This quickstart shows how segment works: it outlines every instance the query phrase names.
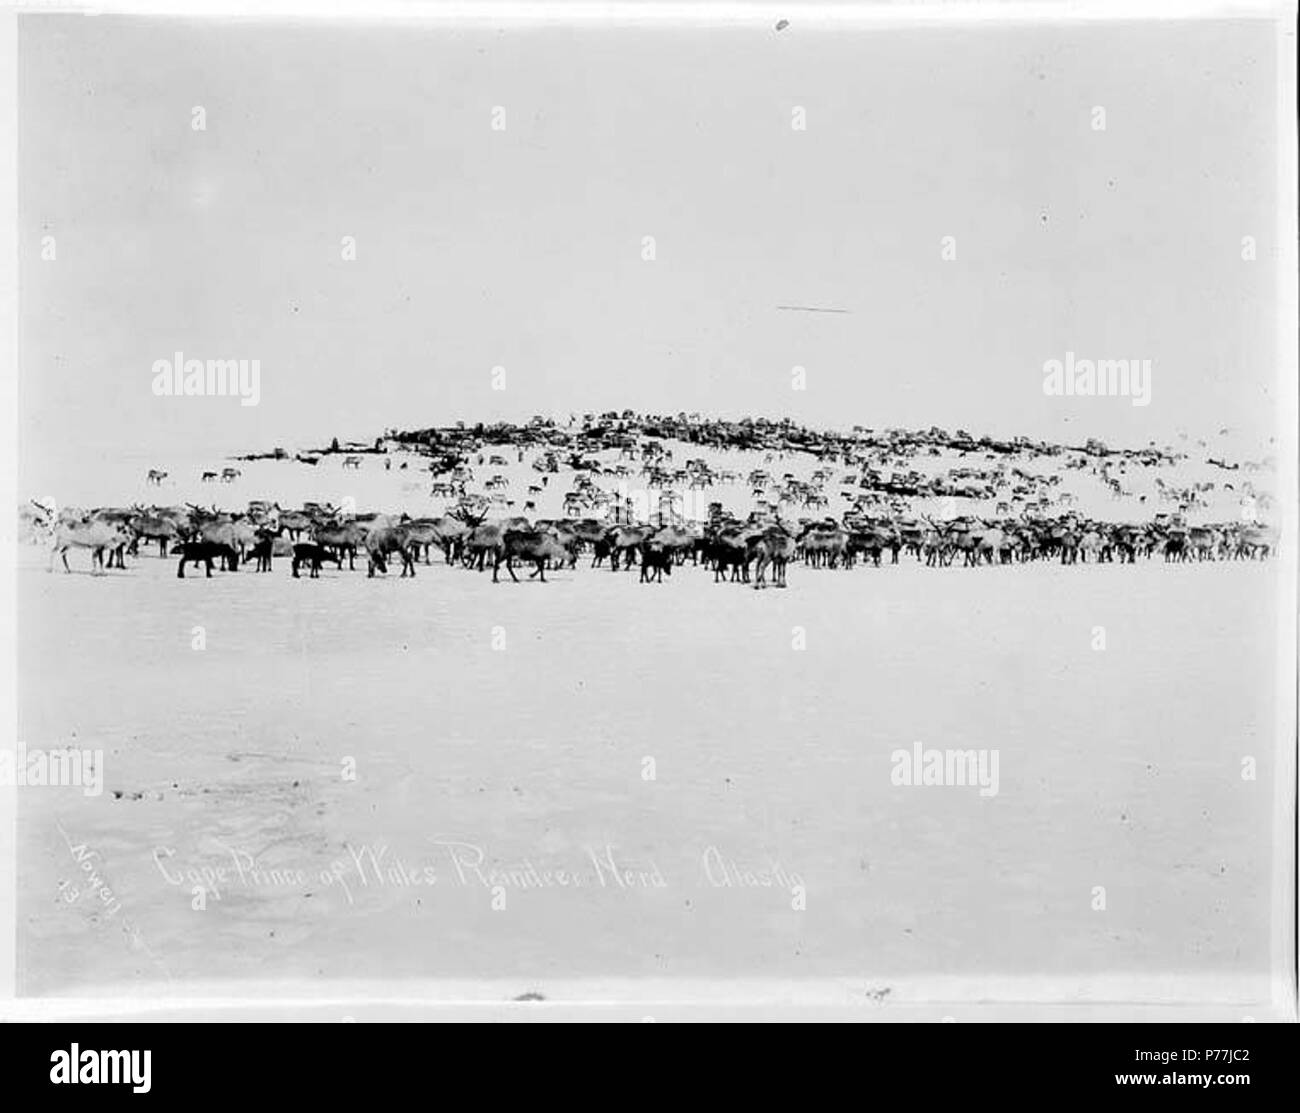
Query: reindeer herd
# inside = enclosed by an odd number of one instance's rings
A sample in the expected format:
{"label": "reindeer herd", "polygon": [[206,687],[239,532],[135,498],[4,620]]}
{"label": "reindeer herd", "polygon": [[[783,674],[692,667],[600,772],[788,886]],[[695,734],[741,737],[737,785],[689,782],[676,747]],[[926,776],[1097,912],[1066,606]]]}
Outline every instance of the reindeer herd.
{"label": "reindeer herd", "polygon": [[1249,521],[1188,526],[1179,515],[1160,515],[1144,524],[1097,523],[1072,512],[1018,519],[961,517],[943,521],[892,514],[790,520],[757,511],[744,520],[717,512],[706,522],[676,520],[664,523],[610,522],[595,517],[531,520],[524,516],[487,521],[487,511],[462,502],[438,517],[417,518],[383,513],[345,514],[332,506],[312,503],[293,510],[259,500],[238,513],[195,506],[108,508],[60,511],[35,501],[28,515],[32,534],[49,542],[51,572],[58,557],[69,572],[68,551],[89,551],[92,574],[125,567],[125,557],[146,555],[154,545],[160,558],[178,557],[177,576],[184,579],[186,567],[203,568],[206,577],[250,566],[255,573],[272,572],[275,558],[287,559],[292,577],[318,578],[324,565],[355,572],[359,556],[364,558],[368,578],[397,569],[401,578],[413,577],[437,549],[446,565],[485,572],[499,583],[501,567],[517,583],[516,564],[531,568],[529,577],[545,583],[547,570],[575,569],[581,558],[590,568],[621,572],[639,569],[639,582],[659,584],[685,565],[713,572],[713,581],[784,587],[792,562],[811,570],[843,570],[913,559],[929,567],[1009,565],[1048,560],[1064,564],[1261,560],[1276,552],[1277,530]]}
{"label": "reindeer herd", "polygon": [[[538,417],[525,425],[451,426],[384,435],[370,448],[351,442],[292,457],[315,466],[327,455],[340,456],[340,472],[360,471],[363,451],[382,457],[384,471],[428,468],[432,496],[448,508],[432,518],[386,513],[345,513],[325,503],[288,509],[260,500],[235,513],[190,504],[72,511],[33,503],[30,528],[50,543],[50,569],[72,549],[88,550],[93,573],[110,570],[156,545],[159,557],[178,557],[177,570],[272,572],[276,558],[288,563],[292,577],[318,578],[325,566],[354,573],[362,557],[368,578],[396,571],[407,579],[438,550],[445,564],[517,579],[517,565],[542,583],[554,569],[639,570],[639,582],[659,584],[685,565],[713,572],[713,581],[785,587],[790,564],[820,572],[915,560],[927,568],[1009,566],[1051,561],[1067,565],[1263,560],[1276,552],[1278,531],[1255,520],[1273,501],[1254,481],[1271,458],[1231,465],[1213,456],[1205,462],[1222,472],[1197,483],[1173,483],[1153,474],[1191,457],[1179,448],[1110,450],[1098,441],[1071,447],[1017,437],[1007,441],[939,429],[818,431],[787,421],[702,419],[699,415],[642,415],[612,412],[571,416],[568,426]],[[1075,491],[1090,473],[1120,518],[1153,500],[1169,510],[1142,522],[1091,519],[1078,511]],[[1188,523],[1228,499],[1239,501],[1240,518],[1213,523]],[[751,495],[726,501],[753,509],[743,519],[706,500],[730,488]],[[202,483],[241,481],[240,468],[229,466],[200,473]],[[524,464],[528,452],[533,473],[511,479],[498,469]],[[169,473],[152,467],[145,485],[161,489]],[[784,461],[796,468],[813,460],[817,470],[779,471]],[[733,456],[748,460],[748,468],[720,466]],[[538,506],[553,508],[560,518],[538,518]],[[958,506],[980,508],[979,515],[958,513]],[[918,513],[939,504],[942,514]]]}

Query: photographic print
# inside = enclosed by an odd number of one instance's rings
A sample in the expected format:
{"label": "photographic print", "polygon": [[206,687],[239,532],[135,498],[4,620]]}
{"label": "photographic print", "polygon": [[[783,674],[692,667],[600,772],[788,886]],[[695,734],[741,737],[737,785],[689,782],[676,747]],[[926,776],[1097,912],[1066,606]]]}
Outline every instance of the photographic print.
{"label": "photographic print", "polygon": [[1286,1015],[1294,961],[1295,249],[1293,154],[1294,11],[1098,19],[922,6],[706,10],[677,18],[634,4],[623,11],[415,9],[409,17],[33,12],[16,18],[16,471],[12,495],[17,732],[3,772],[14,789],[15,995],[29,1003],[311,998],[467,1003],[507,1015],[566,1003],[622,1019],[812,1009],[841,1019],[967,1019],[983,1010],[1084,1006],[1123,1018],[1168,1005],[1231,1021]]}

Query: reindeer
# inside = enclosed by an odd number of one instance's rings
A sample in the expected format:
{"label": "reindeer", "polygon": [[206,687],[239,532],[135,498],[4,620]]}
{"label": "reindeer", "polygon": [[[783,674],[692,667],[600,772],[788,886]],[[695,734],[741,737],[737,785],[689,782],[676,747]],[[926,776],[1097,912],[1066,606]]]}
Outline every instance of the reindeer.
{"label": "reindeer", "polygon": [[388,557],[396,553],[402,563],[400,578],[414,577],[416,573],[413,552],[414,546],[410,540],[406,526],[389,524],[373,528],[367,535],[364,543],[367,551],[368,561],[368,577],[373,579],[376,570],[386,574]]}
{"label": "reindeer", "polygon": [[339,525],[319,524],[313,528],[311,534],[312,540],[318,545],[338,554],[340,570],[342,557],[347,556],[350,571],[355,569],[355,557],[359,548],[365,541],[365,531],[353,521]]}
{"label": "reindeer", "polygon": [[131,548],[133,555],[137,552],[141,541],[157,541],[159,549],[159,556],[165,558],[167,554],[167,546],[179,538],[181,530],[175,521],[160,514],[152,514],[141,511],[131,519],[130,524],[134,537]]}
{"label": "reindeer", "polygon": [[767,586],[766,571],[771,566],[773,574],[772,582],[778,588],[786,588],[786,569],[789,562],[796,554],[796,542],[781,526],[771,526],[757,537],[749,540],[750,555],[755,559],[755,590]]}
{"label": "reindeer", "polygon": [[160,486],[163,479],[168,478],[168,472],[152,468],[148,470],[147,479],[147,484],[156,486]]}
{"label": "reindeer", "polygon": [[505,531],[496,549],[493,567],[493,582],[497,584],[499,568],[503,560],[512,580],[519,583],[513,568],[513,560],[517,558],[533,562],[537,566],[529,578],[540,578],[540,582],[545,583],[545,569],[548,559],[557,567],[561,567],[570,559],[570,552],[549,531],[530,529]]}
{"label": "reindeer", "polygon": [[257,532],[257,540],[248,554],[256,562],[256,572],[272,572],[272,559],[275,535],[273,531],[262,529]]}
{"label": "reindeer", "polygon": [[300,534],[315,527],[316,523],[313,517],[304,511],[280,511],[278,504],[274,507],[276,511],[279,530],[288,534],[290,539],[295,542],[299,540]]}
{"label": "reindeer", "polygon": [[56,519],[48,508],[38,503],[33,503],[50,519],[40,525],[49,530],[52,541],[48,571],[53,571],[55,554],[61,557],[66,573],[71,573],[66,551],[70,548],[84,548],[91,550],[91,572],[105,574],[105,550],[111,552],[130,543],[131,535],[123,525],[93,516],[89,516],[82,520]]}
{"label": "reindeer", "polygon": [[309,566],[309,578],[318,578],[322,563],[327,560],[335,563],[341,571],[342,556],[339,551],[328,546],[312,542],[294,544],[291,570],[293,578],[300,578],[299,569],[304,565]]}
{"label": "reindeer", "polygon": [[205,566],[207,579],[212,577],[214,559],[219,558],[223,561],[223,568],[232,571],[238,570],[239,554],[232,546],[219,542],[201,541],[179,543],[173,550],[173,555],[181,555],[177,574],[178,578],[184,578],[184,567],[188,562],[201,563]]}
{"label": "reindeer", "polygon": [[640,572],[639,583],[662,583],[664,573],[671,575],[674,559],[674,549],[653,538],[640,544]]}

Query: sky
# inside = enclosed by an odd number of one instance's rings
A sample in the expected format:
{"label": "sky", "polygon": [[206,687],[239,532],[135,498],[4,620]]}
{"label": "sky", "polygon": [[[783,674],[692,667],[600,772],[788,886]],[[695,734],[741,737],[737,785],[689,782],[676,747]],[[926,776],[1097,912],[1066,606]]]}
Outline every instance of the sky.
{"label": "sky", "polygon": [[[900,28],[710,27],[375,26],[27,16],[19,24],[20,486],[44,489],[116,455],[243,452],[373,437],[386,428],[620,409],[784,417],[819,426],[930,427],[1134,446],[1230,427],[1261,452],[1276,430],[1277,220],[1274,28],[1265,22]],[[153,364],[180,351],[188,358],[260,360],[261,402],[154,396]],[[1046,397],[1042,366],[1070,351],[1078,358],[1151,360],[1152,400]],[[1255,237],[1256,260],[1242,260],[1243,236]],[[804,367],[806,389],[792,390],[792,368]],[[354,237],[356,259],[343,259],[342,237]]]}

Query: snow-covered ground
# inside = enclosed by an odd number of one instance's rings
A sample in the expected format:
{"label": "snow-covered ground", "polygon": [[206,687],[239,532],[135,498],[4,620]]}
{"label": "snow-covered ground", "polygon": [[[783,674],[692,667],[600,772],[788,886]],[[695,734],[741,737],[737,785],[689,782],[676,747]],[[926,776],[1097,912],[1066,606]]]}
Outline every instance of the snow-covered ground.
{"label": "snow-covered ground", "polygon": [[[1279,562],[926,568],[916,563],[833,571],[791,566],[788,591],[753,591],[687,565],[661,586],[587,567],[516,585],[436,562],[408,581],[327,570],[318,581],[248,572],[177,580],[174,560],[144,557],[105,577],[45,572],[45,552],[24,547],[18,572],[20,736],[27,747],[102,749],[105,785],[97,798],[72,787],[19,792],[19,966],[21,994],[99,993],[262,979],[484,979],[549,996],[572,979],[845,979],[907,997],[907,985],[973,976],[1034,978],[1033,986],[1158,977],[1222,979],[1225,1000],[1256,994],[1268,967]],[[914,746],[998,751],[999,789],[891,784],[892,753]],[[315,468],[252,464],[229,497],[338,497]],[[369,459],[348,480],[361,507],[389,501],[404,478]],[[261,468],[300,478],[301,490],[261,482]],[[1258,780],[1242,779],[1245,757],[1258,761]],[[89,889],[92,871],[119,907]]]}

